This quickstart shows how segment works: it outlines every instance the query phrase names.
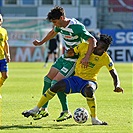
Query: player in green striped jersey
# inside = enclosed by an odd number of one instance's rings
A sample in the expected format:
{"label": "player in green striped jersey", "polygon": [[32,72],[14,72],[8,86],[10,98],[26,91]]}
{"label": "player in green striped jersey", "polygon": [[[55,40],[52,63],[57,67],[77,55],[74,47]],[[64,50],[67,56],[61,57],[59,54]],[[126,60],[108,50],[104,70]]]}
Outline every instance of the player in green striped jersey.
{"label": "player in green striped jersey", "polygon": [[[38,46],[42,45],[49,40],[55,36],[59,33],[62,35],[65,48],[65,50],[69,49],[70,47],[74,48],[74,47],[83,42],[87,42],[89,45],[89,50],[87,46],[85,49],[87,49],[87,52],[85,56],[81,61],[81,64],[86,68],[88,64],[89,58],[93,50],[96,45],[96,40],[86,29],[84,25],[74,18],[68,18],[65,16],[65,12],[63,8],[58,6],[54,8],[48,13],[47,18],[49,21],[53,23],[54,27],[41,41],[36,40],[32,43],[36,46]],[[75,63],[78,57],[68,58],[63,54],[52,66],[50,70],[46,76],[44,78],[44,85],[42,94],[43,93],[44,93],[53,85],[57,82],[64,78],[71,76],[74,73]],[[71,113],[69,112],[67,100],[65,94],[61,92],[59,92],[58,95],[59,98],[61,103],[63,112],[61,113],[60,117],[56,119],[57,123],[59,121],[62,121],[68,119],[72,117]],[[38,116],[32,118],[35,120],[48,116],[49,114],[47,109],[48,103],[46,103],[41,109],[38,115]]]}

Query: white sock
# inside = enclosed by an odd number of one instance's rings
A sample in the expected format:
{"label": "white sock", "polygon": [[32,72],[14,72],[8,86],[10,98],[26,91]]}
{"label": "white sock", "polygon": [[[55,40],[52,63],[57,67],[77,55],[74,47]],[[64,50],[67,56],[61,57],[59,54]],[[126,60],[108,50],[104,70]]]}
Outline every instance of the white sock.
{"label": "white sock", "polygon": [[39,110],[40,109],[36,106],[31,110],[37,113]]}

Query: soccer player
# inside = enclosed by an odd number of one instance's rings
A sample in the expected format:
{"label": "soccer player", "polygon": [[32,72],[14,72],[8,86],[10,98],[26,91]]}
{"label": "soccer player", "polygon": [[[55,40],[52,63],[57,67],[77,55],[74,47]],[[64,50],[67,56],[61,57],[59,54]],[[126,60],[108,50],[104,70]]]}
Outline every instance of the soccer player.
{"label": "soccer player", "polygon": [[81,64],[82,57],[83,59],[86,53],[87,53],[87,49],[83,49],[86,47],[88,47],[90,46],[86,43],[82,43],[77,46],[73,49],[72,48],[67,52],[66,56],[72,56],[75,54],[73,53],[79,54],[79,57],[76,63],[75,71],[75,75],[67,78],[63,79],[54,85],[44,93],[44,94],[36,106],[32,109],[28,111],[25,111],[21,114],[24,115],[26,117],[32,116],[32,117],[36,115],[41,107],[42,107],[42,105],[54,97],[57,92],[63,92],[67,94],[74,93],[80,93],[86,98],[88,106],[89,106],[91,114],[91,120],[93,125],[107,125],[107,123],[102,121],[98,119],[97,115],[96,106],[96,100],[94,94],[97,88],[97,76],[99,72],[99,71],[104,65],[107,68],[113,80],[114,84],[114,92],[123,92],[123,88],[120,87],[120,83],[118,75],[114,66],[113,62],[110,57],[106,52],[108,48],[112,41],[112,37],[107,35],[100,35],[100,38],[98,42],[97,41],[97,46],[92,54],[89,59],[88,67],[87,68],[83,68],[85,67]]}
{"label": "soccer player", "polygon": [[[0,13],[0,70],[1,74],[0,81],[0,90],[1,92],[1,88],[3,84],[8,77],[8,68],[7,63],[11,62],[10,61],[10,55],[8,41],[7,42],[8,38],[8,37],[6,29],[2,27],[3,19],[2,15]],[[2,97],[0,93],[0,95],[0,100]]]}
{"label": "soccer player", "polygon": [[[96,45],[96,40],[86,29],[84,25],[74,18],[68,18],[66,17],[64,9],[61,7],[58,6],[54,8],[48,13],[47,18],[49,21],[53,23],[54,27],[41,41],[36,40],[32,43],[36,46],[39,46],[43,44],[54,37],[60,32],[62,34],[64,45],[66,50],[70,48],[70,47],[74,47],[81,43],[83,42],[81,41],[85,41],[89,43],[89,50],[88,47],[84,48],[88,51],[87,52],[84,58],[82,58],[81,62],[84,67],[86,68],[88,63],[88,60],[93,50]],[[42,93],[43,94],[53,85],[62,79],[70,76],[74,73],[75,66],[75,62],[76,62],[78,56],[71,57],[67,58],[64,54],[60,57],[59,57],[53,65],[48,73],[44,78],[44,85]],[[69,112],[67,98],[66,100],[66,95],[62,92],[60,92],[57,94],[60,100],[62,107],[63,112],[60,114],[59,118],[56,119],[56,121],[62,121],[68,119],[72,117],[71,113]],[[47,109],[48,103],[45,103],[47,104],[43,105],[38,114],[38,116],[33,117],[34,120],[41,119],[39,118],[45,117],[49,115],[49,113]]]}

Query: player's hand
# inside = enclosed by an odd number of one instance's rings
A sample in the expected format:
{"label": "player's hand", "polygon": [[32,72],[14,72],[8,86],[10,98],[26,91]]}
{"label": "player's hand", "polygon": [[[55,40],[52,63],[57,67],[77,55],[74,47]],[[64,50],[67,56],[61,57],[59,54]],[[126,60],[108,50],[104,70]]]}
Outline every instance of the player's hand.
{"label": "player's hand", "polygon": [[36,46],[37,46],[41,45],[40,41],[36,40],[32,42],[34,43],[33,44]]}
{"label": "player's hand", "polygon": [[88,58],[85,57],[81,60],[80,64],[81,62],[82,67],[87,68],[88,66],[88,62],[89,64]]}
{"label": "player's hand", "polygon": [[123,88],[119,87],[116,87],[114,90],[114,92],[119,92],[117,93],[122,92],[123,93],[124,92]]}
{"label": "player's hand", "polygon": [[9,63],[11,60],[10,56],[6,56],[7,63]]}
{"label": "player's hand", "polygon": [[72,48],[71,48],[67,50],[66,53],[67,57],[71,57],[75,55],[74,49]]}

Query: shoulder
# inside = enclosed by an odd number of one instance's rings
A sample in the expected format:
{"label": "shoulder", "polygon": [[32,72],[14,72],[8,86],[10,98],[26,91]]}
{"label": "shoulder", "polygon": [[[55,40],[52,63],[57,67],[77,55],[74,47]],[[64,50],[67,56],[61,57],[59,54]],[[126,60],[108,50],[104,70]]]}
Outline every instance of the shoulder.
{"label": "shoulder", "polygon": [[6,35],[7,35],[7,30],[5,28],[1,27],[0,30],[0,32]]}
{"label": "shoulder", "polygon": [[0,28],[2,31],[8,31],[3,27]]}
{"label": "shoulder", "polygon": [[105,52],[102,56],[104,57],[102,59],[105,61],[103,62],[109,63],[110,61],[113,65],[113,61],[107,52]]}
{"label": "shoulder", "polygon": [[88,46],[89,48],[89,44],[85,43],[81,43],[77,45],[74,49],[74,51],[82,51],[87,49]]}
{"label": "shoulder", "polygon": [[56,32],[60,32],[61,29],[58,27],[54,27],[54,31]]}
{"label": "shoulder", "polygon": [[76,28],[74,27],[78,28],[76,27],[81,28],[85,28],[85,27],[81,22],[80,23],[77,19],[73,18],[71,20],[70,18],[70,23],[69,27],[71,27]]}

